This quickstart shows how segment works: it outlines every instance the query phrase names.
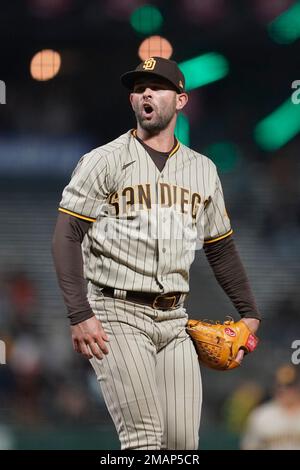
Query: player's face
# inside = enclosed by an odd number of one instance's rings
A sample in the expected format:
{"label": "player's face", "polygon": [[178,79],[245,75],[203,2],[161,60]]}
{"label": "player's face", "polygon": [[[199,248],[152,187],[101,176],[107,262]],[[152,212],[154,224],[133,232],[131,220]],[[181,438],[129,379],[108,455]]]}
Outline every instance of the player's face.
{"label": "player's face", "polygon": [[167,81],[161,79],[151,78],[136,81],[133,91],[130,96],[130,100],[138,122],[142,128],[148,131],[157,132],[166,129],[176,114],[177,108],[177,93]]}

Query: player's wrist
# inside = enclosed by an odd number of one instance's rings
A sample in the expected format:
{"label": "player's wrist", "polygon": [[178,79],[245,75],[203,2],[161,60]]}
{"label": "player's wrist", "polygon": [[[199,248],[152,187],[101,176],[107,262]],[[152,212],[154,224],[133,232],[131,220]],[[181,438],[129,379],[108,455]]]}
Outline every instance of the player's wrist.
{"label": "player's wrist", "polygon": [[90,308],[87,310],[79,313],[77,311],[75,316],[69,316],[71,326],[74,326],[78,324],[95,316],[92,310]]}
{"label": "player's wrist", "polygon": [[260,320],[256,318],[252,318],[246,317],[248,318],[242,318],[242,321],[247,325],[250,330],[254,333],[256,332],[260,325]]}

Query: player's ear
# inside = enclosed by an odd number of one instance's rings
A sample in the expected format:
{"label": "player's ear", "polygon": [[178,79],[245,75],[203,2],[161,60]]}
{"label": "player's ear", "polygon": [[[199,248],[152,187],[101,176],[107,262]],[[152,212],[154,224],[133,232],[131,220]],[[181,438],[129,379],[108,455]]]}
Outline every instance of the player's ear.
{"label": "player's ear", "polygon": [[188,101],[188,97],[187,93],[181,93],[176,95],[176,110],[178,110],[178,111],[184,108]]}
{"label": "player's ear", "polygon": [[133,104],[133,93],[130,93],[129,98],[129,100],[133,109],[134,109]]}

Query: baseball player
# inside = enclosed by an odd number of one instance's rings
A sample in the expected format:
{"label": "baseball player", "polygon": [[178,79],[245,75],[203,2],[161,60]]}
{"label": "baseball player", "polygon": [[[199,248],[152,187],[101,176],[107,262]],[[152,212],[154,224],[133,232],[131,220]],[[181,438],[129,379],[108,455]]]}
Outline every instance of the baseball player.
{"label": "baseball player", "polygon": [[300,450],[300,377],[296,367],[290,364],[284,364],[277,369],[275,376],[275,385],[271,399],[255,408],[250,414],[248,418],[246,427],[242,437],[241,448],[245,450]]}
{"label": "baseball player", "polygon": [[[189,270],[195,256],[195,249],[203,246],[207,257],[218,281],[252,331],[257,329],[260,316],[246,275],[233,241],[231,225],[225,207],[221,184],[214,164],[208,158],[181,144],[174,135],[177,116],[189,100],[185,88],[185,79],[176,62],[158,57],[151,57],[120,77],[123,85],[130,90],[130,102],[137,121],[137,127],[82,157],[63,193],[53,240],[53,254],[59,282],[68,311],[74,349],[89,359],[94,369],[106,403],[118,433],[122,449],[197,449],[202,399],[201,379],[198,358],[186,328],[188,315],[183,305],[189,290]],[[237,354],[237,361],[242,361],[243,351]]]}

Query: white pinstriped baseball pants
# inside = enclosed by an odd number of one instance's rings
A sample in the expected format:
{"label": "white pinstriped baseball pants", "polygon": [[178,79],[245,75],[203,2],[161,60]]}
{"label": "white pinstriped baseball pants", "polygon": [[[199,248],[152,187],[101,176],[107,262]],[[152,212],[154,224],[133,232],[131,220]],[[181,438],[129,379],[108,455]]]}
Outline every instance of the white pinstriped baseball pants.
{"label": "white pinstriped baseball pants", "polygon": [[122,449],[198,449],[198,443],[202,398],[202,387],[199,363],[195,349],[191,340],[185,329],[187,314],[184,307],[166,311],[154,309],[148,306],[108,297],[91,295],[88,298],[94,313],[101,322],[110,340],[108,344],[109,353],[101,360],[94,358],[90,361],[96,373],[105,401],[118,433]]}

